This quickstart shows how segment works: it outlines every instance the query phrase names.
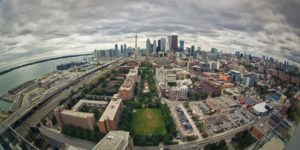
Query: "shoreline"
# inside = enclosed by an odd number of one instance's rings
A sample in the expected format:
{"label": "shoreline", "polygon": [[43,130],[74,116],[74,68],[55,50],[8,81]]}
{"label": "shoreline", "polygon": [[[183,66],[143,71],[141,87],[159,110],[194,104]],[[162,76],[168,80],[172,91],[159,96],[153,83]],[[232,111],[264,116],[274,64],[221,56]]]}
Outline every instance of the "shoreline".
{"label": "shoreline", "polygon": [[72,55],[62,56],[51,58],[39,60],[32,62],[27,63],[13,67],[12,68],[6,69],[0,72],[0,76],[7,73],[12,71],[23,67],[32,65],[40,63],[49,61],[58,59],[67,58],[75,57],[84,56],[93,55],[91,54],[79,54],[75,55]]}

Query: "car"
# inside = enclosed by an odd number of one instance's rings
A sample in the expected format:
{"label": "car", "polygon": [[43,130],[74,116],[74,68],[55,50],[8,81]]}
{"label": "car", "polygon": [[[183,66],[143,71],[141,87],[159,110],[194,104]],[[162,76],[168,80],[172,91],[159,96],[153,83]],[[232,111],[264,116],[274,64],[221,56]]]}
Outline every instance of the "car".
{"label": "car", "polygon": [[180,139],[182,137],[178,134],[180,133],[178,133],[177,132],[176,139]]}

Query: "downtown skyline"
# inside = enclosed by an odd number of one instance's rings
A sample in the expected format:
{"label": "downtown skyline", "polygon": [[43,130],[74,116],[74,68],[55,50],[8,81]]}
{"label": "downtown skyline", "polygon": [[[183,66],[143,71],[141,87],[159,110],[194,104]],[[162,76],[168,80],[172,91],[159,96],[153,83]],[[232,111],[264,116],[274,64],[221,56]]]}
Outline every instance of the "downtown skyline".
{"label": "downtown skyline", "polygon": [[289,0],[282,2],[278,0],[257,1],[254,3],[246,1],[231,0],[223,1],[202,1],[198,2],[190,1],[182,2],[170,1],[133,1],[86,1],[70,2],[66,1],[47,3],[50,1],[27,1],[22,2],[3,0],[0,3],[0,68],[13,63],[19,63],[39,58],[71,54],[86,53],[91,53],[95,49],[108,49],[113,47],[115,43],[126,43],[128,47],[134,47],[134,40],[135,32],[138,32],[138,46],[145,49],[145,42],[147,38],[154,39],[159,39],[172,34],[178,35],[178,41],[184,40],[185,47],[190,47],[191,45],[200,46],[202,50],[208,51],[213,47],[225,52],[232,52],[239,51],[261,56],[266,55],[284,60],[288,60],[294,63],[300,63],[300,25],[298,12],[300,4],[293,0]]}

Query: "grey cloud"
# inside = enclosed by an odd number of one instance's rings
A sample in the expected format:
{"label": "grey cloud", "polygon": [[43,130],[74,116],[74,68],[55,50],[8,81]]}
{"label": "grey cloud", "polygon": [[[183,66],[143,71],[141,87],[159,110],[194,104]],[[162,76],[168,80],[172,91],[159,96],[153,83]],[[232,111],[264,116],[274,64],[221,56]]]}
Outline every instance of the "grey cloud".
{"label": "grey cloud", "polygon": [[277,0],[255,1],[231,0],[222,1],[216,0],[207,1],[203,0],[196,1],[192,0],[181,1],[169,0],[153,0],[149,1],[145,0],[130,0],[126,1],[120,0],[59,0],[55,1],[45,0],[26,0],[22,1],[14,0],[0,0],[0,63],[11,59],[7,58],[23,58],[43,55],[55,53],[68,54],[71,52],[90,52],[96,48],[101,49],[112,48],[114,43],[127,43],[128,47],[133,45],[133,36],[136,31],[139,35],[139,41],[140,47],[144,47],[147,36],[152,39],[159,38],[171,34],[178,34],[180,39],[184,39],[188,45],[193,44],[207,50],[213,47],[226,50],[239,50],[253,53],[276,56],[298,62],[299,57],[300,37],[299,3],[295,0],[287,0],[283,1]]}
{"label": "grey cloud", "polygon": [[278,8],[274,10],[283,15],[289,24],[293,26],[293,27],[300,28],[300,15],[299,11],[300,5],[300,1],[294,0],[287,0],[283,1],[279,0],[274,0],[274,1],[276,5],[274,7]]}

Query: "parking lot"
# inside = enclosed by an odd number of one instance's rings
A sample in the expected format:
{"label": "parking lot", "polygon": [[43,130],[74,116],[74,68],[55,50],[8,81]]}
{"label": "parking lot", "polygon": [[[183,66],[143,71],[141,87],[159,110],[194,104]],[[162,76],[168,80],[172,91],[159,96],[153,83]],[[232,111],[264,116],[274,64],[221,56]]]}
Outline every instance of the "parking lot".
{"label": "parking lot", "polygon": [[216,134],[228,131],[247,124],[253,120],[253,118],[249,116],[240,110],[239,111],[238,109],[233,112],[225,114],[217,114],[210,117],[205,118],[205,122],[204,120],[206,126],[209,130],[210,133]]}
{"label": "parking lot", "polygon": [[[215,99],[215,103],[220,104],[221,108],[217,111],[212,111],[209,105],[204,101],[199,101],[189,102],[189,110],[181,103],[173,103],[169,105],[170,107],[172,116],[179,132],[182,137],[194,135],[197,135],[201,139],[210,136],[223,133],[225,132],[229,132],[234,129],[241,127],[250,123],[254,120],[254,116],[249,111],[238,105],[233,103],[229,105],[227,101],[222,99]],[[180,136],[176,139],[182,138]]]}
{"label": "parking lot", "polygon": [[191,136],[195,135],[196,137],[197,135],[198,139],[202,139],[202,137],[200,133],[195,124],[195,123],[192,118],[192,113],[187,111],[183,106],[183,105],[179,103],[171,106],[170,105],[171,114],[179,132],[181,136],[177,136],[177,139],[181,139],[181,137]]}
{"label": "parking lot", "polygon": [[203,102],[198,102],[200,103],[196,104],[196,106],[199,110],[201,112],[204,114],[208,114],[211,113],[211,109],[202,101]]}
{"label": "parking lot", "polygon": [[[247,124],[253,120],[254,120],[253,115],[250,115],[248,111],[247,113],[246,110],[242,108],[237,106],[233,107],[227,106],[228,107],[223,106],[221,110],[214,112],[212,112],[205,102],[201,101],[196,101],[198,102],[190,102],[190,108],[192,109],[193,113],[199,116],[200,121],[204,120],[203,121],[205,126],[201,130],[205,130],[208,135],[210,136],[232,130],[239,127]],[[219,99],[216,99],[216,103],[219,103]]]}
{"label": "parking lot", "polygon": [[185,115],[183,110],[181,109],[183,108],[178,107],[174,108],[176,109],[176,112],[179,119],[185,130],[189,133],[193,131],[193,129],[190,123]]}
{"label": "parking lot", "polygon": [[176,106],[177,107],[173,106],[175,107],[171,107],[171,113],[174,120],[179,131],[182,136],[188,136],[193,135],[193,129],[189,121],[181,108]]}

